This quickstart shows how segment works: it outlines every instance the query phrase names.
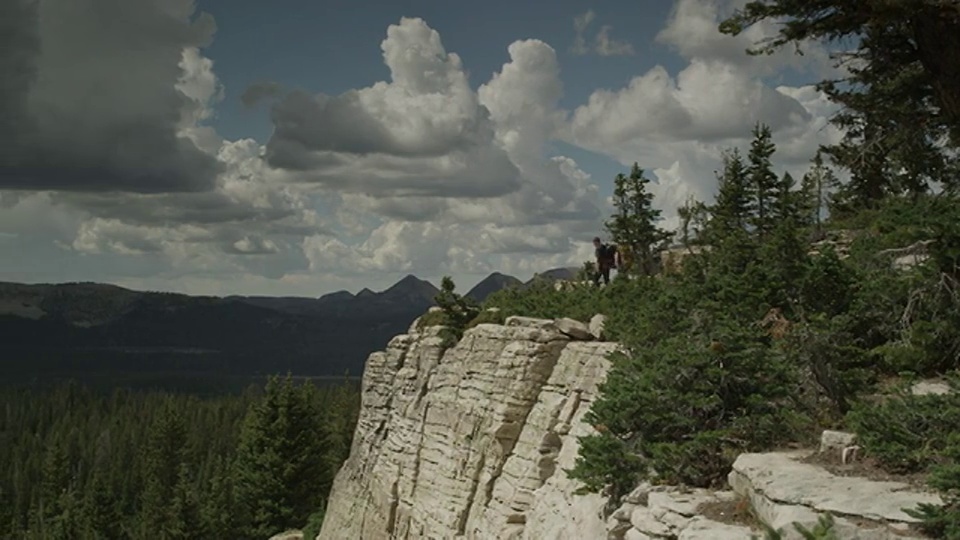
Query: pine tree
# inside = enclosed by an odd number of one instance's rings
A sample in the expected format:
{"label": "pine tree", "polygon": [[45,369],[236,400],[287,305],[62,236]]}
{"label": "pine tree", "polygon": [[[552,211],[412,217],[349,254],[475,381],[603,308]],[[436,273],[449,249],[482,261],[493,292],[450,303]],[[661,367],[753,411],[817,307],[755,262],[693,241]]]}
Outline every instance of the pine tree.
{"label": "pine tree", "polygon": [[822,233],[823,212],[827,208],[828,194],[839,186],[839,182],[831,169],[824,164],[822,153],[818,151],[812,161],[811,170],[804,175],[801,182],[801,200],[800,205],[803,216],[801,222],[805,225],[813,225],[816,237],[820,237]]}
{"label": "pine tree", "polygon": [[846,132],[842,144],[826,148],[826,152],[854,174],[855,186],[849,192],[848,203],[869,207],[891,187],[901,191],[918,192],[932,181],[954,186],[959,181],[957,160],[950,155],[960,146],[960,11],[953,0],[865,0],[858,2],[839,0],[753,0],[719,25],[722,32],[735,36],[759,21],[776,20],[780,27],[779,33],[758,43],[750,54],[770,54],[788,44],[800,47],[805,41],[840,42],[853,38],[854,49],[836,57],[850,75],[839,80],[824,80],[816,87],[843,108],[831,121]]}
{"label": "pine tree", "polygon": [[185,463],[181,463],[178,469],[176,484],[173,486],[170,504],[170,519],[166,527],[171,537],[180,540],[202,540],[208,537],[203,534],[200,513],[200,503],[194,482],[191,476],[189,469]]}
{"label": "pine tree", "polygon": [[145,476],[141,512],[141,525],[149,534],[159,538],[177,538],[178,525],[173,510],[174,489],[177,484],[181,467],[185,458],[186,428],[182,415],[171,403],[167,403],[152,424],[144,457]]}
{"label": "pine tree", "polygon": [[662,211],[652,206],[653,196],[646,188],[650,182],[638,164],[634,162],[629,177],[619,173],[614,181],[614,193],[613,202],[616,210],[614,215],[605,224],[615,243],[628,249],[637,263],[640,272],[648,275],[654,273],[654,263],[656,255],[665,248],[673,233],[662,229],[657,226]]}
{"label": "pine tree", "polygon": [[755,246],[747,226],[751,218],[751,200],[746,167],[739,151],[734,148],[723,153],[723,171],[718,177],[719,187],[715,202],[709,209],[709,220],[706,225],[704,237],[712,249],[709,259],[726,272],[733,275],[742,274],[754,259]]}
{"label": "pine tree", "polygon": [[212,475],[200,510],[201,514],[202,530],[207,538],[221,537],[226,538],[237,538],[237,524],[238,520],[235,514],[234,481],[232,474],[232,463],[219,456],[214,461]]}
{"label": "pine tree", "polygon": [[315,395],[316,389],[310,382],[296,387],[289,375],[284,380],[272,376],[266,386],[264,395],[260,401],[252,405],[246,417],[241,431],[235,471],[235,490],[238,506],[245,521],[242,534],[253,537],[268,537],[287,528],[304,525],[312,513],[321,506],[323,494],[317,487],[330,483],[328,464],[324,457],[327,441]]}
{"label": "pine tree", "polygon": [[752,199],[751,204],[752,218],[751,222],[757,234],[762,241],[775,228],[777,216],[775,207],[779,189],[777,177],[773,170],[771,158],[776,149],[771,139],[771,132],[769,127],[758,123],[752,131],[753,139],[748,157],[749,163],[747,170],[748,183],[752,192]]}
{"label": "pine tree", "polygon": [[118,494],[108,481],[106,471],[100,468],[95,469],[84,499],[84,513],[87,529],[94,537],[111,539],[122,538],[121,525],[123,517],[120,511]]}
{"label": "pine tree", "polygon": [[680,228],[680,235],[682,244],[688,248],[699,243],[703,240],[702,236],[708,219],[708,209],[704,203],[696,200],[691,197],[682,206],[677,209],[678,215],[681,221]]}
{"label": "pine tree", "polygon": [[451,277],[443,276],[441,283],[441,291],[435,298],[435,302],[445,316],[445,330],[450,333],[451,340],[455,342],[462,337],[468,323],[476,317],[479,312],[479,305],[471,298],[465,297],[455,292],[456,286]]}
{"label": "pine tree", "polygon": [[70,457],[64,443],[59,438],[49,442],[44,457],[40,494],[42,511],[42,518],[44,522],[51,523],[59,518],[65,510],[65,498],[73,486]]}

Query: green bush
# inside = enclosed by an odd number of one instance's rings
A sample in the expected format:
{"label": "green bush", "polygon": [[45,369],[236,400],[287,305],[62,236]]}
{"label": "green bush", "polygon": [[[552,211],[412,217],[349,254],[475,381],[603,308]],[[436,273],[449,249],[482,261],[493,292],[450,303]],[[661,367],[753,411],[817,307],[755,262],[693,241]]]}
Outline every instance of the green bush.
{"label": "green bush", "polygon": [[[655,344],[616,358],[614,368],[601,388],[602,396],[586,415],[587,421],[610,432],[584,438],[579,460],[569,475],[593,487],[613,477],[628,485],[648,476],[654,470],[659,481],[700,486],[714,486],[722,482],[738,452],[765,449],[794,439],[808,428],[809,420],[795,405],[792,392],[797,380],[797,371],[766,345],[764,336],[751,329],[744,329],[721,319],[695,335],[668,335]],[[621,463],[636,463],[628,471],[609,469]],[[591,439],[607,440],[617,438],[620,444],[601,444]],[[614,497],[622,495],[614,485]]]}
{"label": "green bush", "polygon": [[858,434],[865,451],[889,471],[900,473],[927,472],[931,466],[941,464],[951,452],[952,433],[960,431],[960,394],[932,395],[912,395],[904,382],[903,387],[896,388],[893,396],[880,403],[865,401],[856,404],[847,417],[848,425]]}

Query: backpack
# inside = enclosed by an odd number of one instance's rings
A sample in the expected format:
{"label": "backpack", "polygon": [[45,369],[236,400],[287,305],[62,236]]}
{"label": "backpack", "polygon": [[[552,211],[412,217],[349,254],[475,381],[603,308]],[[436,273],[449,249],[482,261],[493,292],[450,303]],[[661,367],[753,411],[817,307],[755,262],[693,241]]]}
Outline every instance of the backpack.
{"label": "backpack", "polygon": [[616,267],[616,262],[617,246],[613,244],[605,244],[601,247],[601,251],[604,259],[610,261],[612,267]]}

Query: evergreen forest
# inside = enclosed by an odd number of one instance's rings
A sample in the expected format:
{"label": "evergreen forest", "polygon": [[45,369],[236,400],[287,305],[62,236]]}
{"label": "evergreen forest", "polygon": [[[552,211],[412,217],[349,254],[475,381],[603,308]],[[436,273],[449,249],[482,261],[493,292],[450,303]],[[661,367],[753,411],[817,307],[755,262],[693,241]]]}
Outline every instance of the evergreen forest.
{"label": "evergreen forest", "polygon": [[274,375],[262,386],[251,386],[244,392],[205,397],[185,393],[124,389],[105,391],[70,381],[44,388],[12,387],[0,390],[0,528],[5,539],[160,539],[265,538],[294,527],[317,533],[334,475],[348,454],[359,408],[358,385],[352,381],[322,385]]}

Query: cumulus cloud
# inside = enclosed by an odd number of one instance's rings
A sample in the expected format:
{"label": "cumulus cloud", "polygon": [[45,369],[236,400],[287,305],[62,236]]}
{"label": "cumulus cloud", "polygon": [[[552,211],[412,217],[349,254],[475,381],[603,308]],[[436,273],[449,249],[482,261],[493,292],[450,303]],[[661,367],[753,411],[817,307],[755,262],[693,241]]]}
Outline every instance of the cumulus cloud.
{"label": "cumulus cloud", "polygon": [[[0,95],[0,132],[8,135],[0,160],[0,188],[40,190],[158,192],[204,191],[212,188],[219,169],[217,160],[200,149],[192,138],[179,133],[185,122],[202,118],[204,107],[197,99],[212,88],[178,84],[183,74],[184,50],[207,45],[215,29],[212,17],[204,14],[195,17],[193,0],[7,0],[0,9],[4,30],[0,58],[5,78]],[[185,77],[195,83],[200,82],[189,73]]]}
{"label": "cumulus cloud", "polygon": [[291,180],[314,183],[340,191],[360,192],[375,196],[496,197],[519,188],[518,171],[494,141],[494,127],[471,88],[458,55],[446,51],[437,32],[420,19],[404,18],[397,24],[391,25],[381,46],[384,62],[390,70],[391,80],[336,96],[312,95],[295,89],[272,107],[272,118],[275,129],[267,146],[266,159],[271,166],[286,171]]}
{"label": "cumulus cloud", "polygon": [[575,32],[574,41],[570,49],[574,54],[583,55],[593,52],[601,56],[618,56],[635,54],[633,47],[629,42],[615,39],[610,36],[613,27],[609,25],[603,25],[595,36],[592,43],[588,44],[585,34],[587,29],[596,17],[595,13],[592,9],[574,17],[574,28]]}
{"label": "cumulus cloud", "polygon": [[[446,51],[439,34],[420,19],[404,18],[389,27],[380,48],[389,79],[331,96],[262,81],[246,88],[240,100],[248,108],[269,101],[273,134],[263,146],[253,139],[225,140],[208,124],[224,94],[212,61],[201,54],[214,29],[211,19],[194,16],[191,0],[115,2],[134,30],[112,27],[75,10],[93,1],[50,0],[42,4],[17,0],[0,5],[0,68],[13,75],[0,81],[0,125],[31,134],[0,157],[0,188],[17,186],[21,191],[0,191],[0,247],[24,247],[24,238],[42,238],[52,247],[42,254],[48,267],[68,261],[109,261],[115,283],[201,292],[319,293],[336,288],[387,285],[404,272],[435,280],[445,274],[463,277],[499,271],[526,277],[552,267],[578,265],[592,257],[590,242],[611,210],[607,191],[576,160],[549,151],[556,139],[646,169],[667,226],[676,225],[675,209],[689,197],[711,199],[722,148],[745,145],[755,121],[772,125],[784,168],[803,167],[818,145],[839,135],[825,120],[833,106],[812,88],[785,86],[773,80],[783,67],[816,69],[817,54],[800,61],[792,55],[752,58],[743,54],[744,39],[718,35],[716,25],[731,3],[679,0],[658,41],[674,48],[687,64],[674,73],[659,65],[632,78],[624,88],[596,91],[573,111],[561,108],[564,76],[554,47],[538,39],[521,39],[507,45],[508,60],[475,90],[457,53]],[[633,49],[612,39],[606,25],[587,39],[595,14],[590,10],[577,18],[575,47],[596,54],[627,54]],[[39,39],[73,16],[81,22],[51,48],[38,48]],[[57,113],[70,122],[62,129],[36,108],[66,96]],[[117,36],[129,40],[132,31],[141,46],[124,53]],[[59,148],[65,137],[80,137],[79,148]],[[143,162],[132,174],[125,164],[134,155]],[[76,170],[104,172],[89,183]],[[48,181],[59,166],[71,169],[56,182]],[[122,70],[127,74],[114,87],[104,84]],[[31,181],[12,184],[10,170]],[[41,150],[53,158],[36,168]],[[94,36],[93,44],[68,44]],[[90,162],[76,162],[81,149]]]}
{"label": "cumulus cloud", "polygon": [[782,169],[799,175],[820,144],[832,142],[840,135],[826,121],[832,105],[812,87],[772,86],[769,77],[788,68],[822,75],[828,55],[822,47],[810,45],[802,57],[786,51],[769,56],[751,57],[744,52],[753,42],[776,31],[772,24],[761,23],[736,38],[718,33],[719,21],[744,2],[720,0],[677,0],[665,27],[655,39],[675,48],[688,64],[674,75],[660,64],[633,78],[624,88],[594,91],[586,102],[572,111],[560,137],[576,145],[613,157],[626,166],[637,161],[654,181],[655,204],[664,210],[667,225],[676,225],[676,208],[690,197],[710,201],[716,189],[715,171],[720,167],[721,152],[728,147],[745,147],[756,122],[770,125],[779,150],[775,160]]}

